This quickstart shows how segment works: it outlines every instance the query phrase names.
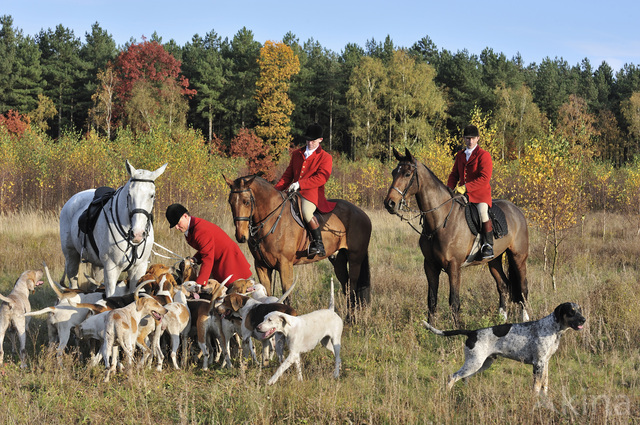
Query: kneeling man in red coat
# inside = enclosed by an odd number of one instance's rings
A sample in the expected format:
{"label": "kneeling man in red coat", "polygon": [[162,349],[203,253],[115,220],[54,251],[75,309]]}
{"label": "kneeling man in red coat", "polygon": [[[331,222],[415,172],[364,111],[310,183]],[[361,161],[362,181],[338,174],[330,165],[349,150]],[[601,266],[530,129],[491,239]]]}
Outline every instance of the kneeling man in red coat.
{"label": "kneeling man in red coat", "polygon": [[171,229],[175,228],[184,234],[188,244],[197,251],[193,258],[200,266],[200,270],[195,282],[199,285],[204,286],[210,277],[222,283],[225,279],[227,288],[237,280],[251,277],[250,265],[244,256],[239,247],[220,227],[206,220],[189,215],[188,211],[182,204],[176,203],[167,207],[166,217]]}

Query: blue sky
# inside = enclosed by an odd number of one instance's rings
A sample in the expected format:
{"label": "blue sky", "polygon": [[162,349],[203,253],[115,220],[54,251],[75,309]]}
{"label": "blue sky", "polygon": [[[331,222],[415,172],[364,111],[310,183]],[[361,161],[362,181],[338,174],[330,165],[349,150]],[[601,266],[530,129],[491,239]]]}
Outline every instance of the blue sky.
{"label": "blue sky", "polygon": [[527,1],[387,0],[352,1],[328,0],[317,2],[282,0],[275,1],[233,0],[222,1],[60,0],[3,0],[0,14],[13,16],[15,26],[31,36],[60,24],[74,31],[75,36],[83,39],[95,21],[113,37],[119,46],[133,38],[140,42],[143,36],[149,38],[155,30],[165,43],[173,38],[180,46],[190,41],[194,34],[204,35],[213,30],[222,37],[231,39],[243,26],[252,31],[256,40],[262,43],[268,40],[280,41],[289,30],[302,42],[312,38],[324,47],[340,53],[347,43],[355,43],[364,47],[367,40],[383,41],[388,34],[396,47],[408,47],[428,35],[438,48],[456,52],[465,48],[472,54],[479,54],[486,46],[511,58],[519,52],[526,64],[539,63],[546,57],[564,59],[573,66],[588,58],[594,70],[605,60],[616,72],[626,63],[640,65],[640,2],[636,0],[621,0],[609,3],[600,1],[546,0]]}

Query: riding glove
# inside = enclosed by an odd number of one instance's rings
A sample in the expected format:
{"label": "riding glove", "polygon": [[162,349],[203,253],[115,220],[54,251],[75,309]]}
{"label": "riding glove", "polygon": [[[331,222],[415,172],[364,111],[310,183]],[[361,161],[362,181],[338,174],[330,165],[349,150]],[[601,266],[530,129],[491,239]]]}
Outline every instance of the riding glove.
{"label": "riding glove", "polygon": [[466,191],[466,189],[465,185],[460,185],[462,186],[457,186],[454,190],[455,193],[463,195]]}
{"label": "riding glove", "polygon": [[299,182],[294,182],[289,186],[287,190],[289,193],[297,191],[300,187],[300,186]]}

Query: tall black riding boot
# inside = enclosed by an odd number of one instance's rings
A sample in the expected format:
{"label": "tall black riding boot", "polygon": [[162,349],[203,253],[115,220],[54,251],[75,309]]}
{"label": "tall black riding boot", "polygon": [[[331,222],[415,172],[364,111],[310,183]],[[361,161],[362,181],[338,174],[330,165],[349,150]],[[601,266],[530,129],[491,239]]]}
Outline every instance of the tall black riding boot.
{"label": "tall black riding boot", "polygon": [[481,250],[481,254],[483,259],[489,259],[494,257],[493,246],[493,229],[492,222],[490,219],[489,221],[482,223],[483,237],[484,241]]}
{"label": "tall black riding boot", "polygon": [[317,255],[321,256],[325,256],[325,250],[322,239],[320,226],[315,216],[308,224],[312,240],[309,246],[308,253],[308,257],[312,258]]}

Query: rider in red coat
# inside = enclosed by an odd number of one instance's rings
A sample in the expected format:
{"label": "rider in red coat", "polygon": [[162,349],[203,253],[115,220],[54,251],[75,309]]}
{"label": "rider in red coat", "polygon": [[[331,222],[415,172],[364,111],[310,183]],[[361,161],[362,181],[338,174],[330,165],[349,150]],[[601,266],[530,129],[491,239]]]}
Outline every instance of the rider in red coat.
{"label": "rider in red coat", "polygon": [[493,258],[493,227],[488,212],[492,204],[490,181],[493,167],[490,154],[478,146],[479,132],[476,126],[470,125],[464,128],[463,137],[467,149],[456,153],[454,165],[448,179],[447,186],[456,192],[462,194],[467,193],[469,201],[477,205],[478,210],[482,223],[483,243],[481,249],[481,254],[484,259]]}
{"label": "rider in red coat", "polygon": [[238,279],[248,279],[251,275],[250,266],[237,244],[218,226],[206,220],[189,215],[187,209],[180,204],[172,204],[167,208],[166,216],[171,228],[175,228],[184,233],[187,243],[197,251],[193,258],[200,268],[196,283],[204,287],[209,277],[221,282],[226,281],[227,288]]}
{"label": "rider in red coat", "polygon": [[301,205],[303,218],[312,237],[308,252],[309,258],[316,255],[325,256],[325,251],[318,222],[314,215],[316,208],[322,213],[327,213],[332,211],[337,203],[326,200],[324,186],[331,174],[332,168],[332,156],[320,147],[322,136],[322,127],[317,124],[311,124],[307,129],[304,136],[307,142],[305,147],[292,151],[290,163],[281,178],[274,187],[281,191],[286,189],[290,192],[298,190],[302,198]]}

